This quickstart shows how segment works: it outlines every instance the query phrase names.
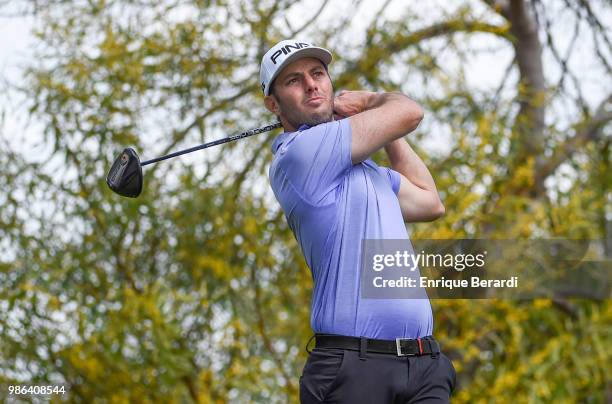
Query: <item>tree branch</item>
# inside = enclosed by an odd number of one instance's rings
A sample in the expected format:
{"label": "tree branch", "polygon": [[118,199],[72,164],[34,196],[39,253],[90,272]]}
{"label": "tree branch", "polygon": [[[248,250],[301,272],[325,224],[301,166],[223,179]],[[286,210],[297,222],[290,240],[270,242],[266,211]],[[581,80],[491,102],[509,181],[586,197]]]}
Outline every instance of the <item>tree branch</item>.
{"label": "tree branch", "polygon": [[556,307],[560,309],[562,311],[570,316],[573,320],[577,320],[578,318],[578,311],[577,307],[565,299],[559,298],[557,297],[552,299],[552,301]]}
{"label": "tree branch", "polygon": [[[483,0],[489,7],[507,20],[511,25],[510,32],[513,38],[512,43],[515,50],[515,56],[520,75],[518,92],[519,96],[520,108],[516,121],[516,126],[521,134],[520,141],[527,155],[540,156],[543,132],[545,125],[544,117],[545,111],[544,105],[545,87],[545,82],[542,61],[542,48],[538,36],[538,24],[533,15],[528,11],[524,0]],[[519,154],[521,160],[527,156]],[[536,161],[536,168],[540,162]]]}
{"label": "tree branch", "polygon": [[[243,96],[257,89],[256,85],[252,84],[247,86],[234,95],[219,101],[216,105],[210,108],[205,112],[195,117],[193,121],[183,129],[175,131],[172,136],[173,141],[159,154],[161,155],[165,155],[175,148],[177,144],[183,140],[189,131],[201,124],[202,121],[214,113],[223,109],[230,103]],[[155,172],[158,166],[156,164],[151,171]]]}
{"label": "tree branch", "polygon": [[510,10],[509,1],[507,0],[483,0],[484,3],[490,7],[493,11],[497,13],[503,17],[507,20],[509,20],[509,16]]}
{"label": "tree branch", "polygon": [[[337,80],[338,83],[347,82],[346,76],[351,76],[359,72],[367,75],[376,70],[376,66],[389,60],[397,53],[422,41],[445,35],[453,34],[461,32],[474,33],[472,32],[490,33],[511,41],[511,36],[509,32],[509,27],[490,24],[480,21],[467,21],[460,19],[455,19],[431,25],[431,26],[413,32],[406,35],[390,33],[386,43],[384,45],[385,49],[384,53],[380,53],[380,46],[371,39],[371,45],[366,47],[365,52],[360,59],[352,61]],[[373,33],[368,35],[373,38]]]}
{"label": "tree branch", "polygon": [[493,98],[494,105],[496,105],[497,106],[502,92],[509,78],[513,68],[515,66],[516,62],[516,58],[513,58],[511,62],[509,63],[504,72],[504,74],[500,84],[496,90],[494,95]]}
{"label": "tree branch", "polygon": [[[586,17],[587,22],[591,25],[592,29],[591,31],[596,54],[602,63],[602,65],[606,68],[607,72],[612,74],[612,68],[609,63],[604,54],[601,50],[597,35],[600,34],[608,48],[608,52],[612,52],[612,44],[610,40],[607,36],[606,31],[594,14],[588,3],[582,0],[574,7],[569,0],[563,0],[568,9],[572,10],[575,15],[577,20],[579,21]],[[585,16],[582,15],[583,12]]]}
{"label": "tree branch", "polygon": [[197,389],[191,377],[187,376],[183,376],[182,379],[183,382],[186,386],[190,396],[194,403],[198,403],[199,402]]}
{"label": "tree branch", "polygon": [[519,92],[520,109],[517,119],[522,137],[522,141],[528,154],[532,155],[538,153],[543,143],[541,139],[543,130],[545,125],[544,116],[545,109],[544,104],[545,83],[542,60],[542,48],[538,36],[538,26],[533,15],[528,12],[524,0],[511,0],[508,18],[511,23],[511,32],[514,38],[513,45],[520,74]]}
{"label": "tree branch", "polygon": [[612,50],[612,41],[608,38],[607,33],[606,27],[599,20],[587,1],[583,0],[579,0],[580,5],[584,8],[587,14],[587,18],[590,23],[598,28],[600,33],[604,39],[604,42],[608,45],[608,50]]}
{"label": "tree branch", "polygon": [[456,19],[435,24],[414,32],[403,38],[390,42],[390,53],[398,51],[403,49],[410,45],[414,44],[426,39],[430,39],[438,36],[463,32],[475,32],[490,33],[499,36],[508,40],[512,40],[508,26],[501,26],[487,23],[480,21],[467,21],[460,19]]}
{"label": "tree branch", "polygon": [[335,37],[336,38],[341,37],[343,33],[351,24],[350,24],[357,12],[363,0],[353,0],[350,8],[348,12],[338,18],[336,22],[323,32],[322,39],[321,43],[328,43],[331,37]]}
{"label": "tree branch", "polygon": [[257,323],[260,335],[261,335],[264,346],[271,356],[274,362],[276,363],[278,370],[285,380],[288,392],[292,393],[295,391],[295,387],[285,369],[283,362],[274,348],[266,332],[264,318],[261,307],[261,295],[256,273],[256,265],[251,265],[250,277],[254,290],[254,305],[257,318]]}
{"label": "tree branch", "polygon": [[[543,3],[539,0],[533,0],[532,3],[534,14],[539,26],[541,18],[544,23],[544,32],[546,36],[547,45],[556,61],[560,64],[562,69],[560,79],[556,86],[555,92],[563,91],[565,79],[568,74],[571,79],[576,89],[579,104],[581,108],[585,108],[586,104],[581,90],[579,81],[575,75],[569,70],[568,63],[570,57],[577,39],[580,32],[580,19],[576,19],[574,27],[574,32],[570,43],[567,49],[565,58],[561,57],[554,43],[551,31],[552,29],[552,24],[550,19],[547,15]],[[537,5],[542,9],[540,17],[539,11]]]}
{"label": "tree branch", "polygon": [[330,2],[326,0],[324,0],[319,7],[312,17],[306,21],[303,25],[296,29],[293,29],[290,24],[286,17],[285,16],[285,21],[291,32],[288,36],[292,38],[299,34],[306,28],[316,20],[316,19]]}
{"label": "tree branch", "polygon": [[554,151],[552,156],[537,170],[535,177],[535,184],[537,188],[542,187],[545,179],[553,173],[564,162],[571,157],[574,153],[582,148],[586,143],[597,140],[601,136],[603,127],[612,120],[612,108],[607,108],[608,106],[612,107],[612,93],[598,107],[595,114],[592,119],[588,120],[584,126],[577,132],[575,136],[569,139],[561,145]]}

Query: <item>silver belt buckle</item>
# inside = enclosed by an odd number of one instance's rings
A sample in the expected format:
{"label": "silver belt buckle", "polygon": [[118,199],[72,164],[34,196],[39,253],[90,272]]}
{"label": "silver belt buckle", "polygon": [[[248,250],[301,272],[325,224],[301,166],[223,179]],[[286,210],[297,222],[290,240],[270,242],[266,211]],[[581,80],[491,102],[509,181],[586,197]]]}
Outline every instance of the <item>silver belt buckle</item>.
{"label": "silver belt buckle", "polygon": [[397,356],[414,356],[414,354],[403,354],[401,351],[401,340],[408,340],[408,338],[396,338],[395,341],[396,339]]}

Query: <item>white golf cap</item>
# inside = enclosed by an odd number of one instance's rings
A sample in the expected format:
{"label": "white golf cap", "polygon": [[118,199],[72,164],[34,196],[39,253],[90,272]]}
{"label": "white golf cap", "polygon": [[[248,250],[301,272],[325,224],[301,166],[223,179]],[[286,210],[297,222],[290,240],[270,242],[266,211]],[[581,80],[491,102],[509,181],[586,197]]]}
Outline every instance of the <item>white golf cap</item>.
{"label": "white golf cap", "polygon": [[331,52],[324,48],[316,47],[309,43],[301,40],[292,39],[290,40],[284,40],[278,43],[268,50],[262,59],[260,69],[260,81],[264,95],[269,95],[271,84],[285,66],[298,59],[306,57],[312,57],[321,60],[326,67],[332,60],[332,56]]}

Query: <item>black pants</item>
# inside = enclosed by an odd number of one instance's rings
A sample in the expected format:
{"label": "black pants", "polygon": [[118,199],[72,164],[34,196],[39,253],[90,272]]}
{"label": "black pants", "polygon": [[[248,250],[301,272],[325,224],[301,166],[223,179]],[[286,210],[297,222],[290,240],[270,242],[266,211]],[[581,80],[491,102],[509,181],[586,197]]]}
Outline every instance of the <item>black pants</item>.
{"label": "black pants", "polygon": [[365,358],[360,358],[358,351],[346,350],[334,348],[316,348],[310,353],[300,378],[300,400],[302,404],[319,403],[375,404],[408,403],[448,403],[456,382],[456,373],[451,361],[442,353],[431,355],[398,357],[392,354],[366,353]]}

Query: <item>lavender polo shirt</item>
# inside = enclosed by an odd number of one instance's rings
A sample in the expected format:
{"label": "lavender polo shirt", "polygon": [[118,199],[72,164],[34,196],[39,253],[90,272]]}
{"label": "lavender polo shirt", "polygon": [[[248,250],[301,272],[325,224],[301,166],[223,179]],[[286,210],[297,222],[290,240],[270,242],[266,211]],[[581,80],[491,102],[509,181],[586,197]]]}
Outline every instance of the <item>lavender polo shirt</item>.
{"label": "lavender polo shirt", "polygon": [[354,166],[351,161],[351,129],[349,118],[312,126],[302,125],[297,132],[285,132],[277,137],[272,146],[274,156],[269,172],[272,189],[299,244],[312,274],[314,285],[311,312],[311,326],[314,332],[383,339],[414,338],[431,335],[433,331],[433,319],[429,299],[364,299],[359,297],[362,239],[409,239],[397,197],[401,176],[394,170],[379,166],[369,159]]}

